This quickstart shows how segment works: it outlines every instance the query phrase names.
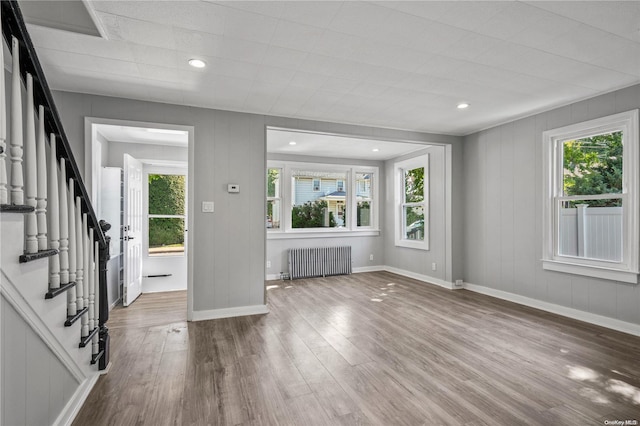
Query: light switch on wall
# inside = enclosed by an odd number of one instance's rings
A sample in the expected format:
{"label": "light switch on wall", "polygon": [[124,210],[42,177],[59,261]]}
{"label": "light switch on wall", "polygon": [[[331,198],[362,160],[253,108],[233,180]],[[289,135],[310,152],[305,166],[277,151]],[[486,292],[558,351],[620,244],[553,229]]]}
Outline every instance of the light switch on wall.
{"label": "light switch on wall", "polygon": [[213,213],[214,211],[214,202],[212,201],[203,201],[202,204],[202,212],[205,213]]}

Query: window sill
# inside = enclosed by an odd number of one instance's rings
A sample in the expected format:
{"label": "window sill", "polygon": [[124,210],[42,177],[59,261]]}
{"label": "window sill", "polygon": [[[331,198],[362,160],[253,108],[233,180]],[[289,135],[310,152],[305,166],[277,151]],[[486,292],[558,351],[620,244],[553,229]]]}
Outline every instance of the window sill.
{"label": "window sill", "polygon": [[374,230],[368,229],[366,230],[362,230],[354,231],[350,230],[338,231],[297,231],[282,232],[267,231],[267,240],[292,239],[330,238],[353,237],[359,237],[380,236],[380,230]]}
{"label": "window sill", "polygon": [[422,242],[417,242],[409,240],[396,240],[395,245],[396,247],[400,247],[421,250],[428,251],[429,249],[427,242],[421,241]]}
{"label": "window sill", "polygon": [[609,280],[635,284],[638,284],[638,272],[595,266],[579,264],[555,260],[542,260],[543,269],[553,271]]}

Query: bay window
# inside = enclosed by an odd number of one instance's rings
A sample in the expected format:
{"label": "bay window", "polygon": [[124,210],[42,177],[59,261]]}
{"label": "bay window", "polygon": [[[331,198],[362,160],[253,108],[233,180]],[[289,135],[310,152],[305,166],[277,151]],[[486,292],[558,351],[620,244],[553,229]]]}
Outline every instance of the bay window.
{"label": "bay window", "polygon": [[314,233],[318,234],[360,232],[378,232],[377,227],[378,221],[375,179],[378,175],[377,167],[279,161],[270,161],[267,170],[267,228],[272,238],[286,234]]}

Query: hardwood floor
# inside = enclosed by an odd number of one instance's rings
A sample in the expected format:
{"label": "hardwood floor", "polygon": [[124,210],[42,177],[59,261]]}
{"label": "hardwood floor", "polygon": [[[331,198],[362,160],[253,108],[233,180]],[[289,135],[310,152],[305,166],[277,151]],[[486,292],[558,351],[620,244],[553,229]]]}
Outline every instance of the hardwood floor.
{"label": "hardwood floor", "polygon": [[113,310],[109,324],[112,336],[112,366],[110,372],[100,378],[73,425],[449,425],[604,425],[606,420],[640,420],[640,338],[462,290],[450,291],[384,272],[307,280],[267,282],[270,312],[266,315],[186,323],[186,295],[182,293],[144,295],[130,307]]}

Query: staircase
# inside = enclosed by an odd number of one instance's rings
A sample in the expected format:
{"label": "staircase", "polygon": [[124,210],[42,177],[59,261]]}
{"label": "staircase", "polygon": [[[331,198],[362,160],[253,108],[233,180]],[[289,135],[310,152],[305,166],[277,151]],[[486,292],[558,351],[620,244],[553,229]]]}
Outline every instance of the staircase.
{"label": "staircase", "polygon": [[[11,74],[0,72],[0,280],[2,335],[0,358],[2,369],[2,386],[0,424],[66,424],[70,422],[98,376],[109,365],[109,346],[106,268],[109,244],[104,232],[108,225],[98,221],[72,153],[49,88],[16,1],[1,1],[1,10],[3,39],[12,57],[6,59],[0,48],[0,64],[10,64]],[[54,379],[64,382],[62,398],[56,392]]]}

